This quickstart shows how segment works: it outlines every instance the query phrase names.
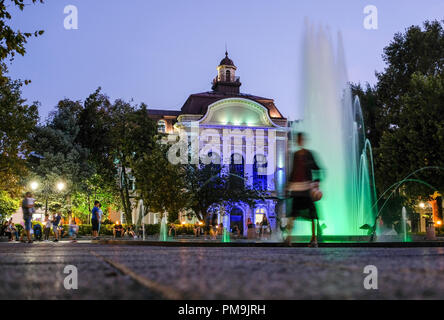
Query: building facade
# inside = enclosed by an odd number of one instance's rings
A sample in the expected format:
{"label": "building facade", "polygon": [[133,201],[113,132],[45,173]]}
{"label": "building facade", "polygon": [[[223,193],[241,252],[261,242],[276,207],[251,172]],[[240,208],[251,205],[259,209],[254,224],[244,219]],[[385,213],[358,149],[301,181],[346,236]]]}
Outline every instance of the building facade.
{"label": "building facade", "polygon": [[[181,109],[176,111],[166,110],[148,109],[149,117],[157,122],[158,131],[170,135],[179,135],[185,133],[191,145],[195,145],[200,156],[209,156],[213,162],[220,163],[223,171],[235,174],[244,178],[245,183],[265,191],[279,193],[284,188],[285,180],[285,168],[287,144],[287,120],[276,107],[273,99],[266,98],[240,92],[241,83],[239,78],[236,74],[237,68],[226,52],[224,57],[217,67],[217,74],[212,83],[212,91],[191,94],[185,102]],[[263,199],[258,205],[252,208],[242,203],[233,204],[229,207],[219,211],[224,213],[226,217],[219,216],[219,222],[224,223],[225,228],[232,229],[235,224],[245,236],[247,231],[246,224],[249,217],[254,223],[262,221],[263,215],[266,215],[272,227],[275,228],[277,215],[275,201],[271,199]],[[159,221],[159,214],[151,213],[144,218],[145,223],[155,223]],[[140,212],[140,202],[135,211]],[[186,219],[186,213],[180,219]]]}

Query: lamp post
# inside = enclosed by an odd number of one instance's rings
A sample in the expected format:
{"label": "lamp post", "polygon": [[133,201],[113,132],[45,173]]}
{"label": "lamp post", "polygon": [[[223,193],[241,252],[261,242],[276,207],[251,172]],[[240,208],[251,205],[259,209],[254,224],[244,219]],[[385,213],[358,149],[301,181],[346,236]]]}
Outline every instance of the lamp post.
{"label": "lamp post", "polygon": [[38,182],[34,181],[33,180],[30,184],[30,187],[32,191],[35,191],[38,187]]}

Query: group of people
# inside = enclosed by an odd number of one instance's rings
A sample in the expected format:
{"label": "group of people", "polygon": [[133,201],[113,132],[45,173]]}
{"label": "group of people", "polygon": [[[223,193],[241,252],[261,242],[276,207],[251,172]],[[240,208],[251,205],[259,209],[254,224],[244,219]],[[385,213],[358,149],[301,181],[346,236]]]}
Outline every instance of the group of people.
{"label": "group of people", "polygon": [[2,226],[0,234],[3,235],[7,236],[9,241],[13,241],[15,236],[16,241],[20,240],[19,239],[19,233],[15,225],[12,221],[12,217],[9,221],[5,221]]}
{"label": "group of people", "polygon": [[128,225],[126,229],[121,225],[123,224],[115,224],[113,228],[113,238],[121,237],[122,238],[126,236],[132,238],[137,238],[137,236],[134,230],[134,229],[133,225]]}
{"label": "group of people", "polygon": [[271,226],[265,214],[263,214],[263,217],[261,222],[257,221],[255,225],[249,217],[247,220],[247,238],[250,239],[259,239],[268,240],[270,236],[271,238],[272,231]]}
{"label": "group of people", "polygon": [[[53,232],[54,242],[58,242],[63,237],[65,232],[60,223],[61,221],[61,216],[59,213],[53,215],[52,219],[50,219],[48,214],[45,215],[45,219],[41,225],[38,221],[30,224],[26,222],[22,225],[23,229],[20,233],[20,226],[17,227],[13,222],[11,217],[10,221],[5,221],[1,229],[1,234],[7,236],[9,241],[17,241],[26,242],[24,238],[26,237],[28,242],[31,243],[34,241],[49,241],[51,232]],[[69,226],[69,235],[72,241],[75,241],[78,233],[78,226],[73,218],[73,220]]]}
{"label": "group of people", "polygon": [[[193,231],[194,237],[198,237],[202,235],[209,236],[211,240],[216,240],[218,236],[223,236],[224,232],[224,227],[223,223],[217,223],[217,214],[212,214],[214,215],[209,214],[205,220],[205,225],[200,221],[196,221],[193,226]],[[266,215],[264,214],[261,222],[257,222],[256,226],[249,217],[247,221],[247,226],[248,230],[247,237],[249,239],[267,239],[271,234],[271,227]],[[240,228],[238,224],[234,224],[231,229],[231,233],[233,237],[237,238],[241,238],[243,235]],[[176,226],[174,223],[170,223],[168,230],[168,237],[174,237],[177,233]]]}

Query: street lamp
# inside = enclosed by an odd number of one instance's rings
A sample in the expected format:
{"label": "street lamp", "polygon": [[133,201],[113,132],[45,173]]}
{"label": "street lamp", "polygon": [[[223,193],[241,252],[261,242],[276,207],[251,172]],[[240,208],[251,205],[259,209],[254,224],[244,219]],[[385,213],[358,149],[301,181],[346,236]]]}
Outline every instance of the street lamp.
{"label": "street lamp", "polygon": [[58,182],[56,186],[58,191],[62,191],[65,187],[65,184],[62,182]]}
{"label": "street lamp", "polygon": [[419,204],[420,208],[425,208],[425,206],[424,202],[422,202]]}
{"label": "street lamp", "polygon": [[34,181],[30,183],[30,186],[31,190],[35,191],[38,187],[38,182]]}

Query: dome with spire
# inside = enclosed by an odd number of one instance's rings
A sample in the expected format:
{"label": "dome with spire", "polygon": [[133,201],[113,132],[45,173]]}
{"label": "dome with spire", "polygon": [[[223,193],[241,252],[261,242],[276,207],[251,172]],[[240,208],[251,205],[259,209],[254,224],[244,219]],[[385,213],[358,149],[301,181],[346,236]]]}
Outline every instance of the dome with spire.
{"label": "dome with spire", "polygon": [[232,60],[228,58],[228,53],[226,50],[225,55],[225,57],[221,60],[219,66],[227,65],[230,66],[234,66],[234,64]]}

